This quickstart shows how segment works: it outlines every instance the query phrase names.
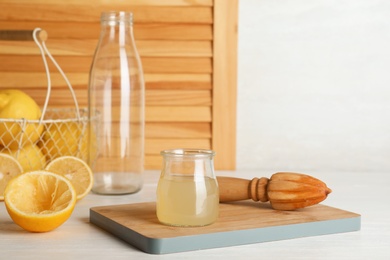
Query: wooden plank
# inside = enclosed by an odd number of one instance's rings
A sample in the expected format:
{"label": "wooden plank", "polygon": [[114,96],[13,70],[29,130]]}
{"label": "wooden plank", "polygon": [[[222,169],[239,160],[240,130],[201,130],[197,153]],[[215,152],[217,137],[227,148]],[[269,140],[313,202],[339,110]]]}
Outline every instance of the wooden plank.
{"label": "wooden plank", "polygon": [[[157,123],[157,122],[174,123],[181,122],[179,123],[188,122],[194,122],[211,123],[211,108],[207,106],[145,106],[145,121]],[[112,109],[114,115],[119,114],[119,106],[113,106]],[[57,107],[55,106],[49,106],[52,107]]]}
{"label": "wooden plank", "polygon": [[[0,21],[0,30],[31,30],[35,28],[41,28],[47,31],[49,40],[56,39],[98,39],[100,32],[100,22],[61,22],[61,26],[57,23],[45,21],[30,21],[30,22],[15,20]],[[134,26],[134,35],[137,40],[212,40],[213,33],[211,24],[196,24],[162,23],[136,23]]]}
{"label": "wooden plank", "polygon": [[172,81],[152,82],[150,81],[145,84],[147,90],[150,89],[199,89],[197,90],[204,89],[212,89],[212,82],[210,81]]}
{"label": "wooden plank", "polygon": [[210,74],[145,74],[145,81],[150,82],[163,82],[161,81],[170,82],[210,82],[211,78]]}
{"label": "wooden plank", "polygon": [[173,105],[177,105],[200,106],[211,106],[211,92],[208,90],[150,90],[145,93],[146,104],[150,106],[159,105],[159,106],[164,105],[172,106]]}
{"label": "wooden plank", "polygon": [[[5,88],[18,88],[22,87],[27,89],[36,88],[47,88],[46,72],[37,73],[17,72],[0,72],[0,85]],[[188,84],[193,83],[211,83],[211,78],[210,74],[145,74],[144,77],[146,84],[151,83],[155,83],[159,84],[164,82],[168,85],[172,83]],[[79,85],[86,89],[88,84],[89,74],[87,73],[66,73],[67,77],[74,88],[79,88]],[[59,88],[67,86],[60,73],[56,72],[50,74],[51,78],[52,86]]]}
{"label": "wooden plank", "polygon": [[[211,124],[208,122],[153,122],[145,122],[145,139],[162,140],[168,139],[171,140],[175,139],[182,140],[194,140],[192,139],[201,140],[210,140],[212,136],[211,135]],[[119,123],[113,122],[113,129],[119,129]],[[210,142],[207,146],[210,147]]]}
{"label": "wooden plank", "polygon": [[[146,91],[153,90],[161,89],[172,90],[210,90],[212,86],[212,82],[190,82],[192,81],[184,82],[172,82],[165,81],[161,82],[145,82]],[[15,84],[11,87],[10,84],[3,85],[2,88],[15,88],[24,90],[31,91],[42,89],[46,92],[47,86],[47,82],[42,82],[42,84],[38,86],[31,86],[19,85]],[[83,82],[80,84],[75,84],[74,85],[72,81],[72,88],[77,90],[78,89],[86,90],[88,82]],[[53,86],[56,88],[65,88],[66,86],[64,82],[63,84]],[[26,85],[30,84],[26,80]]]}
{"label": "wooden plank", "polygon": [[4,3],[3,0],[0,4],[0,10],[4,10],[0,14],[0,20],[12,20],[35,21],[35,20],[57,22],[67,21],[76,22],[96,22],[100,20],[100,15],[103,11],[120,9],[120,11],[134,12],[134,23],[196,23],[211,24],[213,20],[212,8],[208,6],[188,6],[184,7],[170,6],[132,6],[127,3],[119,6],[111,3],[108,1],[102,5],[97,5],[92,1],[85,3],[87,1],[79,1],[78,4],[69,4],[63,1],[55,1],[50,4],[46,3],[26,2],[28,3]]}
{"label": "wooden plank", "polygon": [[211,108],[206,106],[173,106],[169,107],[165,106],[151,106],[146,108],[145,115],[146,121],[151,122],[211,122]]}
{"label": "wooden plank", "polygon": [[211,147],[211,143],[210,139],[201,139],[193,138],[189,139],[169,138],[160,139],[152,138],[146,138],[145,143],[145,153],[149,155],[154,154],[159,155],[160,151],[161,151],[165,149],[186,148],[192,148],[196,147],[197,148],[210,149]]}
{"label": "wooden plank", "polygon": [[[212,65],[211,58],[196,58],[186,57],[182,58],[158,57],[142,57],[142,64],[144,73],[154,73],[158,74],[165,73],[212,73]],[[42,59],[40,55],[15,55],[0,55],[0,71],[5,72],[42,72],[44,68]],[[56,60],[63,70],[69,73],[74,72],[83,73],[89,73],[89,72],[93,57],[91,56],[55,56]],[[49,67],[51,71],[55,71],[56,69],[54,65],[49,61]]]}
{"label": "wooden plank", "polygon": [[145,127],[145,137],[148,138],[171,138],[169,139],[176,138],[206,138],[211,139],[211,123],[195,122],[188,123],[170,122],[157,123],[155,122],[146,122]]}
{"label": "wooden plank", "polygon": [[[155,123],[163,122],[167,123],[169,122],[175,124],[178,122],[180,123],[189,122],[194,122],[211,123],[211,107],[183,106],[168,107],[164,106],[146,106],[145,111],[145,122],[148,123],[150,122]],[[55,105],[49,105],[49,108],[61,108]],[[117,107],[113,107],[114,112],[112,113],[116,114]],[[172,136],[172,133],[168,134]],[[66,107],[69,108],[69,106]]]}
{"label": "wooden plank", "polygon": [[[145,92],[145,100],[146,106],[211,106],[211,94],[209,90],[150,90]],[[49,104],[55,107],[73,107],[74,103],[73,98],[68,88],[64,87],[59,88],[55,86],[50,93],[50,100]],[[33,88],[29,89],[21,88],[17,88],[22,90],[32,97],[40,106],[43,106],[47,95],[47,88],[41,87],[43,88]],[[85,107],[87,106],[88,94],[87,89],[73,88],[78,101],[79,106]],[[113,96],[113,103],[120,103],[120,97]]]}
{"label": "wooden plank", "polygon": [[168,40],[212,40],[213,31],[212,30],[212,25],[206,24],[172,24],[164,23],[156,24],[142,23],[134,24],[134,35],[137,40],[161,40],[159,39]]}
{"label": "wooden plank", "polygon": [[[44,67],[42,57],[39,55],[27,55],[12,54],[8,55],[0,55],[0,72],[44,72]],[[70,73],[74,72],[81,73],[89,73],[89,72],[93,57],[91,56],[53,56],[57,62],[61,67],[65,73]],[[49,67],[50,71],[56,72],[56,69],[52,62],[48,62]]]}
{"label": "wooden plank", "polygon": [[212,73],[212,58],[192,57],[177,58],[173,57],[161,57],[163,58],[155,57],[141,57],[142,63],[143,68],[145,73],[150,73],[148,74],[156,73],[154,74],[161,73],[201,73],[203,74],[208,73]]}
{"label": "wooden plank", "polygon": [[[141,57],[212,57],[212,45],[210,41],[148,41],[140,40],[136,42],[137,48]],[[68,39],[61,40],[57,39],[47,40],[46,45],[50,52],[54,56],[60,55],[83,56],[92,56],[96,48],[98,40],[90,40]],[[39,48],[32,42],[0,41],[0,55],[4,54],[23,55],[35,55],[39,54]]]}
{"label": "wooden plank", "polygon": [[226,0],[215,0],[214,17],[215,21],[214,26],[214,43],[213,92],[213,110],[212,114],[213,118],[213,131],[212,148],[218,152],[218,156],[215,160],[215,167],[219,169],[232,170],[236,168],[236,95],[237,73],[237,16],[238,0],[224,1]]}
{"label": "wooden plank", "polygon": [[[163,0],[165,1],[157,0],[131,0],[131,6],[191,6],[213,6],[213,0],[190,0],[192,1],[184,0]],[[86,0],[82,1],[76,0],[68,0],[65,2],[60,2],[53,0],[34,0],[34,3],[39,4],[51,4],[62,5],[62,7],[66,7],[69,5],[103,5],[108,3],[117,6],[128,5],[127,1],[119,0]],[[2,3],[15,4],[15,3],[22,4],[27,4],[31,3],[31,0],[1,0]]]}
{"label": "wooden plank", "polygon": [[[47,77],[45,72],[38,73],[20,72],[0,72],[0,85],[4,88],[22,88],[27,90],[38,88],[47,89]],[[88,73],[66,73],[66,75],[72,85],[84,85],[86,90],[86,88],[89,76]],[[65,86],[66,88],[66,83],[62,77],[60,73],[56,72],[50,74],[52,86],[59,87]]]}
{"label": "wooden plank", "polygon": [[[211,92],[208,90],[148,90],[145,94],[145,100],[146,106],[211,106]],[[120,98],[118,96],[117,99],[114,97],[113,103],[120,102]]]}

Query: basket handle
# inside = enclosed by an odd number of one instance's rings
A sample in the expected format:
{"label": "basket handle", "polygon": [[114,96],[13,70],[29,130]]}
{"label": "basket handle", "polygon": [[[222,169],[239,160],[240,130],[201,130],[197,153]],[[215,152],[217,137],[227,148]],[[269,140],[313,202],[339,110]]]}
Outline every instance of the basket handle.
{"label": "basket handle", "polygon": [[49,101],[50,97],[51,89],[51,84],[50,71],[47,63],[46,54],[53,63],[64,79],[67,84],[72,96],[76,109],[76,115],[78,120],[80,120],[80,115],[79,108],[76,96],[71,84],[59,65],[50,53],[45,44],[45,40],[47,39],[47,35],[46,31],[45,31],[40,28],[37,28],[32,31],[32,37],[34,41],[38,47],[41,53],[42,58],[46,72],[47,77],[48,89],[43,109],[39,124],[40,122],[41,124],[44,118]]}

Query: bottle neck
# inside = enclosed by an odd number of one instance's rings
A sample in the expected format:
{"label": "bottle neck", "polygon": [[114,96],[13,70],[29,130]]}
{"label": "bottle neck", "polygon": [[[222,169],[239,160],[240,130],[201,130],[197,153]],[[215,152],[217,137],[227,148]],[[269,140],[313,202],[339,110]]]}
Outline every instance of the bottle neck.
{"label": "bottle neck", "polygon": [[101,16],[101,25],[100,44],[103,45],[108,44],[113,44],[117,46],[124,46],[130,44],[132,45],[134,41],[132,24],[133,20],[133,15],[129,12],[103,12]]}
{"label": "bottle neck", "polygon": [[123,24],[131,26],[133,25],[133,14],[129,12],[125,12],[121,11],[120,12],[112,11],[110,12],[103,12],[101,15],[101,25],[116,26],[120,24]]}

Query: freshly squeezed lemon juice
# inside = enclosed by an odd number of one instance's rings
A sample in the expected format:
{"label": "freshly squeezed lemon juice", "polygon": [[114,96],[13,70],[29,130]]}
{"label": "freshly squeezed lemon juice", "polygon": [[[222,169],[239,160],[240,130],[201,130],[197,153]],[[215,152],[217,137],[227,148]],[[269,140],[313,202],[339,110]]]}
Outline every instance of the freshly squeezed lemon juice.
{"label": "freshly squeezed lemon juice", "polygon": [[218,218],[219,194],[218,186],[215,179],[203,176],[183,175],[172,175],[160,179],[157,190],[157,216],[160,222],[170,225],[179,226],[204,226],[212,223]]}

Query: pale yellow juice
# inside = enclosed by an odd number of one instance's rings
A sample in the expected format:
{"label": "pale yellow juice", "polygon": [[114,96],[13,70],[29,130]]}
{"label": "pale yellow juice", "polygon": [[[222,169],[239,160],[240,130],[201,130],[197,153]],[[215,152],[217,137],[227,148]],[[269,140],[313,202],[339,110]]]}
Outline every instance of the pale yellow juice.
{"label": "pale yellow juice", "polygon": [[217,219],[219,210],[219,192],[216,180],[208,177],[200,177],[177,175],[161,178],[157,189],[157,216],[160,222],[170,225],[179,226],[204,226],[212,223]]}

